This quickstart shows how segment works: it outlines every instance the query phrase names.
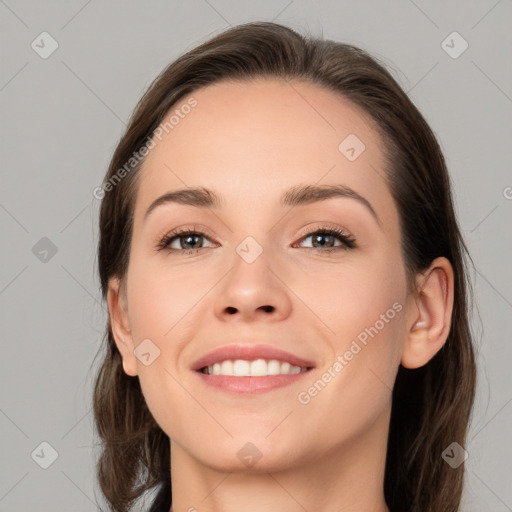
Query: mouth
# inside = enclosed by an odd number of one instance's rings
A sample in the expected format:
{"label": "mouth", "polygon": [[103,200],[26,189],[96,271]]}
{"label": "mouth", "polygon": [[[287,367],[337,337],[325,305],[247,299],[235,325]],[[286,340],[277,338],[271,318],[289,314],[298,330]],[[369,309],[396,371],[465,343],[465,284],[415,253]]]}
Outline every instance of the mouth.
{"label": "mouth", "polygon": [[275,359],[268,360],[264,359],[248,360],[238,359],[236,360],[226,360],[202,367],[199,371],[204,374],[211,375],[218,375],[242,377],[260,377],[272,375],[291,375],[305,372],[313,368],[311,367],[304,367],[292,365],[288,362]]}
{"label": "mouth", "polygon": [[215,350],[202,357],[193,364],[191,369],[196,373],[207,386],[220,390],[233,393],[259,393],[284,387],[296,382],[316,367],[314,363],[290,353],[269,345],[230,345]]}

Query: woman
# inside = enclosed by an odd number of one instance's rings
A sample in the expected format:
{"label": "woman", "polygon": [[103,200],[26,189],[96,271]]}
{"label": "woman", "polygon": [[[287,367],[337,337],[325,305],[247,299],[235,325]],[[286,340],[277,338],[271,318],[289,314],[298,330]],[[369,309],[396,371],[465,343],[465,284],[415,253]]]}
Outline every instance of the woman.
{"label": "woman", "polygon": [[138,105],[112,159],[104,184],[94,193],[102,198],[100,218],[99,269],[102,289],[109,311],[104,359],[97,377],[94,398],[95,424],[103,443],[97,479],[113,511],[127,511],[145,491],[159,486],[152,511],[298,511],[455,512],[460,506],[464,472],[464,447],[475,389],[476,370],[470,329],[466,249],[455,216],[446,165],[436,138],[417,109],[383,66],[365,52],[349,45],[303,37],[287,27],[272,23],[250,23],[226,31],[177,59],[155,80]]}

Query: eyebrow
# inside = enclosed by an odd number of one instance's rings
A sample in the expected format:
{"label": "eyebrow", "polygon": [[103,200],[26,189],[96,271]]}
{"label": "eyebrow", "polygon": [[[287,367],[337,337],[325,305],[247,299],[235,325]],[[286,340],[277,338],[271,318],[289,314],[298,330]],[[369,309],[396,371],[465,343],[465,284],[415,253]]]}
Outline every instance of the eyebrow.
{"label": "eyebrow", "polygon": [[[280,203],[283,207],[288,206],[292,207],[305,205],[315,203],[335,197],[348,198],[356,200],[366,207],[381,228],[380,219],[369,201],[351,188],[344,185],[298,185],[289,189],[283,193],[280,199]],[[144,220],[159,206],[171,203],[193,206],[198,208],[219,209],[224,202],[223,198],[210,189],[203,187],[192,187],[166,193],[153,201],[146,211],[144,216]]]}

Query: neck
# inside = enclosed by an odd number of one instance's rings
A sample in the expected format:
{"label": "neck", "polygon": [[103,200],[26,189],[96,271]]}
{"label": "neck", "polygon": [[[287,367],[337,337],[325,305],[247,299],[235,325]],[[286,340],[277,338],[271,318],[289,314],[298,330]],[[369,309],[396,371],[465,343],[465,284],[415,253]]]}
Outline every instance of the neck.
{"label": "neck", "polygon": [[171,478],[173,505],[170,512],[237,512],[241,510],[252,512],[264,510],[271,512],[285,510],[289,512],[303,512],[307,510],[318,512],[389,512],[384,499],[383,486],[390,410],[388,409],[377,420],[371,428],[357,438],[332,449],[327,453],[300,464],[278,468],[253,469],[252,472],[223,472],[206,465],[192,456],[180,446],[171,441]]}

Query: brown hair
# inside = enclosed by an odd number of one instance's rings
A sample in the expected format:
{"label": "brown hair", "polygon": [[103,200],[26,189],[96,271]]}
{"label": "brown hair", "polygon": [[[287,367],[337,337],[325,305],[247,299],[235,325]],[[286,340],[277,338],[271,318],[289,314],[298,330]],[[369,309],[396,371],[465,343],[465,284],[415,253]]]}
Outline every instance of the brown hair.
{"label": "brown hair", "polygon": [[[423,367],[412,370],[400,366],[394,388],[384,484],[385,500],[393,512],[454,512],[459,509],[463,486],[464,464],[453,470],[440,455],[454,440],[464,447],[475,392],[476,370],[473,344],[468,315],[472,299],[466,256],[470,258],[455,216],[450,183],[444,158],[435,136],[419,111],[384,66],[362,49],[346,44],[303,36],[287,27],[274,23],[254,22],[232,28],[193,49],[169,65],[153,82],[138,104],[113,156],[104,183],[108,183],[152,135],[172,106],[198,88],[224,80],[244,81],[262,77],[303,80],[327,88],[352,102],[373,119],[382,138],[387,163],[386,178],[399,213],[403,253],[410,292],[415,290],[415,276],[440,255],[448,258],[454,269],[454,304],[450,334],[442,349]],[[145,491],[160,485],[170,487],[170,444],[168,436],[159,428],[147,407],[137,378],[124,374],[120,353],[116,348],[109,320],[106,331],[102,365],[97,374],[93,398],[95,425],[102,440],[96,475],[112,511],[126,512]],[[125,278],[128,264],[139,163],[113,186],[105,190],[100,210],[98,261],[103,298],[106,298],[109,277]]]}

